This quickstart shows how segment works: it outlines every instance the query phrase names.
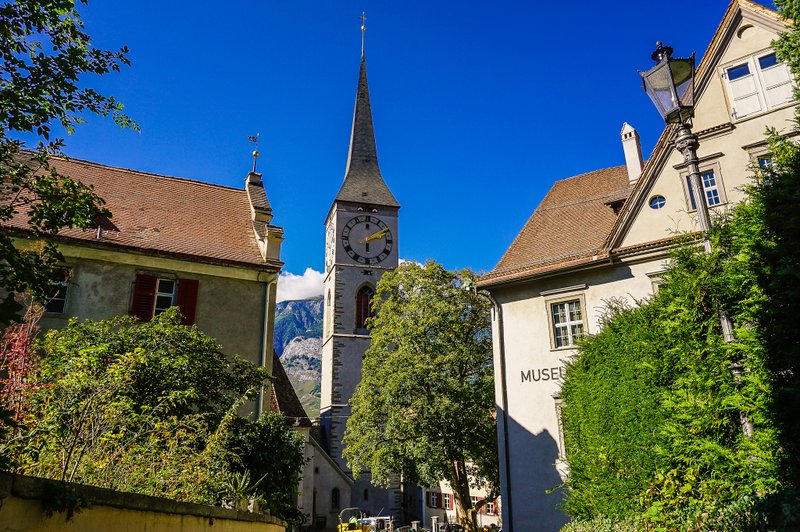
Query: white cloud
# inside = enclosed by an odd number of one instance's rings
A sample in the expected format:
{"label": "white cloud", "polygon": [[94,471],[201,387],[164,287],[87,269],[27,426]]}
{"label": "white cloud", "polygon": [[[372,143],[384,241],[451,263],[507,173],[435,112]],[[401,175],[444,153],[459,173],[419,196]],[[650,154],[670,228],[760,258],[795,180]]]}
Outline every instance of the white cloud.
{"label": "white cloud", "polygon": [[320,272],[308,267],[302,275],[298,275],[287,272],[282,272],[278,280],[277,297],[277,302],[288,300],[296,300],[323,295],[324,274]]}
{"label": "white cloud", "polygon": [[402,266],[402,265],[410,263],[415,264],[420,267],[424,266],[424,264],[418,261],[400,258],[399,261],[399,265]]}

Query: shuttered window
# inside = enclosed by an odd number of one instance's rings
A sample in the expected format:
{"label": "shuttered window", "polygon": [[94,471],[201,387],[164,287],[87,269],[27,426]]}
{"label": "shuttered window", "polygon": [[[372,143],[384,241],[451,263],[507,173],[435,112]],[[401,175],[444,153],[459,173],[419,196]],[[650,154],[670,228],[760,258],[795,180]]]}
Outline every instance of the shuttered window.
{"label": "shuttered window", "polygon": [[776,108],[793,100],[793,90],[790,74],[787,65],[778,61],[773,51],[766,51],[742,59],[733,64],[723,67],[722,72],[731,105],[731,115],[734,120],[740,119]]}
{"label": "shuttered window", "polygon": [[156,315],[173,306],[178,306],[183,316],[182,324],[190,325],[195,323],[198,288],[199,282],[193,279],[160,278],[156,275],[144,274],[138,274],[135,281],[133,299],[130,313],[143,322],[149,321]]}

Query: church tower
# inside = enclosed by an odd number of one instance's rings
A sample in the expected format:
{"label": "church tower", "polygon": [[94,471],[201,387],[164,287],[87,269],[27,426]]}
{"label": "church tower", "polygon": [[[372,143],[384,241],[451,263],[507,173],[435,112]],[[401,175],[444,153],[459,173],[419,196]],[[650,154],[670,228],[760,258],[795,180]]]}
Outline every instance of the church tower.
{"label": "church tower", "polygon": [[[382,274],[398,266],[398,202],[384,181],[379,168],[367,80],[366,60],[362,52],[347,164],[343,183],[335,198],[325,221],[326,234],[321,399],[321,425],[329,454],[344,471],[351,473],[342,455],[342,438],[350,411],[348,403],[361,377],[363,355],[371,341],[364,322],[371,314],[371,299]],[[371,486],[368,473],[353,484],[351,504],[375,515],[381,512],[399,517],[401,510],[401,493],[392,489],[384,490]]]}

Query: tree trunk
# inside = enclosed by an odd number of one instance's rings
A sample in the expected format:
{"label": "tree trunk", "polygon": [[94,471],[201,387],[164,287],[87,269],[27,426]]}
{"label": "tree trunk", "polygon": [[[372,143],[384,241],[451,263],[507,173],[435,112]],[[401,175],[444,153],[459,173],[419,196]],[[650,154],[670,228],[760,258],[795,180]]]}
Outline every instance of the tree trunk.
{"label": "tree trunk", "polygon": [[472,506],[470,493],[469,480],[464,462],[456,460],[452,462],[452,477],[449,481],[453,490],[456,513],[456,521],[465,528],[467,532],[478,532],[476,513]]}

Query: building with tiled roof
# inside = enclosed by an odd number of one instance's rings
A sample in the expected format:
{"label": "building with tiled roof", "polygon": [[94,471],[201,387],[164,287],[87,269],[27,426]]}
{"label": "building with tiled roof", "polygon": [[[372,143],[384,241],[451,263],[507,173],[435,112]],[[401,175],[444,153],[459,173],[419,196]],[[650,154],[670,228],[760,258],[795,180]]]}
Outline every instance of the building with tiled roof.
{"label": "building with tiled roof", "polygon": [[[503,531],[559,530],[568,519],[559,509],[562,495],[559,489],[567,475],[559,417],[559,392],[566,362],[576,355],[575,342],[583,335],[597,333],[606,301],[623,298],[633,305],[651,295],[667,265],[668,253],[677,235],[697,230],[696,210],[692,203],[687,168],[682,155],[674,149],[674,128],[666,127],[646,162],[642,160],[637,133],[626,123],[621,133],[626,164],[556,181],[494,268],[480,280],[479,287],[489,292],[496,303],[493,324],[503,522]],[[793,135],[795,104],[792,93],[793,84],[787,66],[777,61],[771,43],[786,26],[774,11],[748,0],[732,0],[697,70],[695,81],[695,115],[692,128],[699,138],[698,156],[706,200],[713,216],[745,198],[742,186],[748,183],[752,165],[766,163],[770,159],[764,133],[768,126]]]}
{"label": "building with tiled roof", "polygon": [[[271,351],[277,281],[282,265],[279,254],[284,231],[271,223],[273,213],[266,194],[261,174],[250,172],[239,189],[190,180],[113,167],[76,159],[52,158],[50,164],[58,172],[90,186],[105,201],[112,217],[97,216],[95,226],[87,231],[69,227],[59,232],[57,242],[64,259],[63,277],[56,286],[41,323],[44,329],[61,328],[71,318],[102,320],[116,315],[133,314],[144,322],[170,306],[179,306],[186,324],[195,324],[218,341],[226,353],[234,353],[272,370]],[[16,244],[21,247],[37,245],[31,240],[24,213],[19,213],[3,229],[17,234]],[[267,408],[270,396],[267,392],[255,409]]]}

